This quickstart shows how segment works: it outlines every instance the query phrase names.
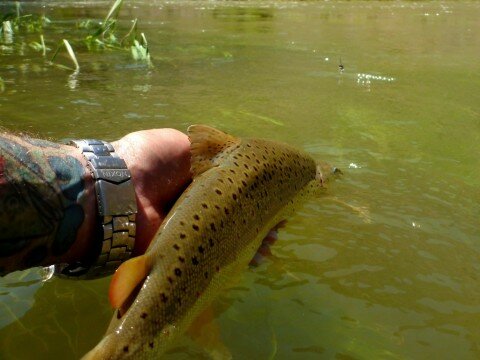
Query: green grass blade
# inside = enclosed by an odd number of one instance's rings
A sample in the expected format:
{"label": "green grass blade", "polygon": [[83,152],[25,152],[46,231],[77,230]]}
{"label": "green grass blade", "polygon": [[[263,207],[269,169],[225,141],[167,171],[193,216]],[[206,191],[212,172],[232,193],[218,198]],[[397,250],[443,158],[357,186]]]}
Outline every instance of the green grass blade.
{"label": "green grass blade", "polygon": [[131,34],[135,32],[136,34],[137,26],[137,20],[139,19],[134,19],[133,23],[131,27],[127,33],[122,39],[120,42],[121,45],[123,45],[125,41],[129,38]]}
{"label": "green grass blade", "polygon": [[116,0],[112,6],[104,21],[104,23],[107,23],[112,17],[116,17],[124,0]]}
{"label": "green grass blade", "polygon": [[80,68],[80,67],[74,52],[73,49],[69,43],[68,40],[64,39],[63,38],[63,42],[66,48],[68,53],[70,56],[72,60],[75,65],[75,70],[79,70]]}
{"label": "green grass blade", "polygon": [[43,35],[41,33],[40,37],[42,48],[42,54],[45,58],[46,54],[46,48]]}

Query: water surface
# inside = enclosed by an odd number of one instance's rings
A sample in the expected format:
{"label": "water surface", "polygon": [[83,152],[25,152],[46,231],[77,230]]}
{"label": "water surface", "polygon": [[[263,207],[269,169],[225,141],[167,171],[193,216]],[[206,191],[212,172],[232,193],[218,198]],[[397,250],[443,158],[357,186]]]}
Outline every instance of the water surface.
{"label": "water surface", "polygon": [[[380,358],[405,359],[471,359],[480,358],[480,236],[479,232],[480,74],[479,4],[475,2],[300,2],[179,2],[143,1],[127,2],[121,13],[120,32],[125,33],[134,17],[148,38],[154,69],[133,60],[127,52],[105,50],[90,53],[79,39],[86,33],[75,24],[84,19],[102,20],[108,10],[108,2],[24,2],[23,11],[47,15],[53,22],[43,31],[47,45],[54,50],[62,37],[71,40],[82,69],[77,73],[52,66],[27,44],[38,40],[39,34],[22,32],[0,46],[0,76],[4,82],[0,95],[0,126],[10,131],[21,131],[56,140],[73,137],[95,137],[111,141],[131,131],[156,127],[172,127],[185,131],[188,124],[206,123],[240,136],[261,136],[288,142],[342,168],[345,174],[321,199],[312,199],[281,233],[270,262],[246,272],[241,281],[215,303],[223,341],[237,359],[369,359]],[[35,270],[5,278],[0,288],[0,359],[78,358],[100,340],[111,315],[107,299],[108,279],[80,283],[56,279],[41,284]],[[184,337],[167,357],[173,359],[209,358],[198,345]],[[1,12],[14,8],[11,2],[0,6]],[[70,65],[64,51],[58,61]]]}

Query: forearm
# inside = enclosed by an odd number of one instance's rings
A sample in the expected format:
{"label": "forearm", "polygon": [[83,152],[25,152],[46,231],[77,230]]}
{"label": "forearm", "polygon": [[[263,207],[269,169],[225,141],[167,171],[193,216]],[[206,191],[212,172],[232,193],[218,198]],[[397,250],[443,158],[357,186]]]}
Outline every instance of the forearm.
{"label": "forearm", "polygon": [[75,147],[61,145],[41,140],[18,137],[0,133],[0,274],[35,266],[52,264],[77,260],[85,256],[93,239],[96,216],[96,203],[92,178],[86,167],[86,162]]}

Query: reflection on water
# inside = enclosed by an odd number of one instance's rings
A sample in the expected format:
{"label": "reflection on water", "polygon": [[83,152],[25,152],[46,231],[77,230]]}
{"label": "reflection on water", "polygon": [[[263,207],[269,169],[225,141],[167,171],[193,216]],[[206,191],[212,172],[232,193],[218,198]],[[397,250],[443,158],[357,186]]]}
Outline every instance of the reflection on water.
{"label": "reflection on water", "polygon": [[[397,358],[451,358],[472,359],[480,357],[479,217],[480,213],[479,171],[480,133],[479,123],[480,41],[478,37],[480,8],[477,3],[343,2],[299,3],[281,2],[243,3],[181,2],[173,4],[159,1],[127,3],[122,11],[120,29],[127,32],[131,20],[138,17],[140,29],[148,36],[154,69],[132,60],[128,53],[110,50],[89,52],[79,40],[85,33],[75,27],[76,19],[103,18],[108,3],[58,2],[24,3],[24,9],[48,16],[54,22],[44,30],[46,45],[52,49],[67,35],[76,50],[81,69],[77,74],[53,66],[27,44],[38,39],[38,34],[23,32],[0,44],[0,126],[10,130],[25,131],[54,139],[95,136],[109,141],[134,130],[156,127],[173,127],[183,130],[191,123],[207,123],[242,136],[260,136],[289,142],[341,168],[346,174],[319,199],[312,199],[288,225],[273,248],[274,258],[249,272],[215,303],[223,342],[238,359]],[[21,286],[1,288],[0,327],[0,359],[78,358],[101,338],[111,315],[106,296],[109,279],[87,282],[72,282],[54,279],[42,285],[27,272]],[[168,354],[168,359],[209,358],[199,345],[184,337]]]}

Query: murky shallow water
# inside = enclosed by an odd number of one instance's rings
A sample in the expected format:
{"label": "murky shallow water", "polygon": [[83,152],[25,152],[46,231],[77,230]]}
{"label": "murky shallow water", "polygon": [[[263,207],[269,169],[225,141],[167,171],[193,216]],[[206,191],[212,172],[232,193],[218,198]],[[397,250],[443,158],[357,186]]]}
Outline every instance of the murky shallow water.
{"label": "murky shallow water", "polygon": [[[127,3],[121,14],[121,31],[126,31],[130,20],[138,16],[140,29],[147,35],[155,67],[151,69],[119,51],[89,52],[76,40],[85,34],[75,26],[79,18],[101,19],[107,11],[108,3],[60,2],[25,3],[24,11],[44,13],[54,22],[43,33],[52,50],[63,37],[71,39],[82,68],[77,74],[48,65],[34,49],[19,44],[38,40],[38,34],[18,34],[13,46],[0,48],[0,77],[5,81],[0,97],[0,126],[13,131],[24,131],[55,139],[71,137],[95,137],[112,140],[134,130],[156,127],[173,127],[183,130],[191,123],[207,123],[241,136],[260,136],[285,141],[305,149],[319,159],[328,160],[344,170],[345,176],[332,187],[327,198],[312,199],[280,235],[272,261],[245,274],[241,283],[216,302],[223,341],[236,359],[397,358],[442,358],[471,359],[480,357],[480,238],[479,229],[480,71],[479,4],[474,2],[394,3],[233,3],[143,2]],[[111,314],[106,296],[108,279],[89,282],[53,280],[41,285],[35,272],[17,274],[0,288],[0,359],[78,358],[101,338]],[[201,349],[185,337],[169,358],[206,358]],[[64,65],[70,61],[62,53]],[[339,73],[340,60],[345,70]]]}

